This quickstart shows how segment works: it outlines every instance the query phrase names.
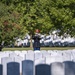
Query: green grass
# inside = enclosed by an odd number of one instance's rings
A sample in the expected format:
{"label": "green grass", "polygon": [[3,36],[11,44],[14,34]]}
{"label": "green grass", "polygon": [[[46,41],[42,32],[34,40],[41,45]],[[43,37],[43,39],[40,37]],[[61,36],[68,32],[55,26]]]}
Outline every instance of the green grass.
{"label": "green grass", "polygon": [[[68,50],[75,49],[75,47],[41,47],[41,50]],[[3,48],[2,51],[13,51],[18,50],[22,51],[23,50],[33,50],[33,48],[28,47],[22,48],[24,47],[20,48]]]}

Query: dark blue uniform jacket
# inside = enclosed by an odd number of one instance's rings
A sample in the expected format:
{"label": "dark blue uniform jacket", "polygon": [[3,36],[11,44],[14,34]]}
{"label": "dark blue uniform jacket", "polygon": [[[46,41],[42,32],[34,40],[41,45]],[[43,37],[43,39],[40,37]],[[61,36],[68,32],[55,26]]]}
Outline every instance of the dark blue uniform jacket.
{"label": "dark blue uniform jacket", "polygon": [[34,40],[33,47],[40,47],[40,40],[41,38],[37,35],[36,35],[31,38]]}

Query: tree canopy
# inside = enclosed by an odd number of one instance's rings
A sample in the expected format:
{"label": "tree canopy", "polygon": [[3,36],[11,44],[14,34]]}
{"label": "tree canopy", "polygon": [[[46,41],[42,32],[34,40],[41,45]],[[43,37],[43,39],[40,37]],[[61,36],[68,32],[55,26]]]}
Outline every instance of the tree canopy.
{"label": "tree canopy", "polygon": [[60,35],[63,35],[65,33],[69,34],[73,36],[75,36],[75,0],[0,0],[0,41],[7,39],[12,39],[17,36],[23,36],[26,34],[24,33],[34,34],[35,29],[40,29],[41,31],[41,33],[46,34],[47,34],[51,31],[54,30],[58,30],[59,28],[60,32]]}

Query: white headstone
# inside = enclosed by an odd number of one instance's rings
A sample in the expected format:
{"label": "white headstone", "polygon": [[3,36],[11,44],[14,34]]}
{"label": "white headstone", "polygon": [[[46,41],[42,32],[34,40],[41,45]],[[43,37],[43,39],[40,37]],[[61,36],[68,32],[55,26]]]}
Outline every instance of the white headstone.
{"label": "white headstone", "polygon": [[65,51],[64,51],[62,56],[63,56],[64,61],[71,61],[71,54]]}
{"label": "white headstone", "polygon": [[52,63],[51,66],[51,75],[65,75],[65,73],[64,64],[59,62],[54,62],[56,63]]}
{"label": "white headstone", "polygon": [[22,73],[22,64],[23,58],[19,56],[15,57],[15,62],[18,62],[20,65],[20,73]]}
{"label": "white headstone", "polygon": [[9,57],[16,57],[19,56],[15,53],[10,53]]}
{"label": "white headstone", "polygon": [[32,50],[28,50],[27,53],[34,53],[34,51]]}
{"label": "white headstone", "polygon": [[1,58],[5,57],[9,57],[9,54],[5,53],[6,52],[1,52],[0,55],[0,65],[1,63]]}
{"label": "white headstone", "polygon": [[13,52],[16,53],[14,54],[18,55],[22,52],[17,50]]}
{"label": "white headstone", "polygon": [[42,64],[46,64],[46,59],[44,58],[38,58],[40,59],[36,59],[34,62],[35,65]]}
{"label": "white headstone", "polygon": [[25,55],[27,54],[23,53],[19,53],[18,57],[19,56],[23,58],[24,61],[26,59]]}
{"label": "white headstone", "polygon": [[61,57],[51,56],[50,57],[46,57],[46,64],[50,64],[56,62],[63,62],[63,59],[61,55]]}
{"label": "white headstone", "polygon": [[23,50],[22,52],[23,54],[27,54],[27,51]]}
{"label": "white headstone", "polygon": [[7,75],[7,63],[15,61],[14,60],[14,58],[9,57],[5,57],[1,59],[1,62],[3,66],[3,75]]}
{"label": "white headstone", "polygon": [[27,53],[26,56],[26,60],[33,60],[34,62],[34,53]]}
{"label": "white headstone", "polygon": [[42,58],[42,53],[40,52],[38,52],[34,54],[35,61],[36,60],[40,58]]}

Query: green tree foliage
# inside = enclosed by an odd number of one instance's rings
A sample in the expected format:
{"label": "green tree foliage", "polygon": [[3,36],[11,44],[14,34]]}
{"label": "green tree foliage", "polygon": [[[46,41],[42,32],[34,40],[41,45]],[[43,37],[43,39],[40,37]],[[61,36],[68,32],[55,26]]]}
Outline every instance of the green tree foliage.
{"label": "green tree foliage", "polygon": [[11,39],[12,41],[15,37],[20,36],[20,34],[24,33],[22,32],[23,26],[22,27],[19,23],[20,18],[20,14],[19,13],[15,11],[11,11],[9,7],[1,3],[0,2],[1,7],[0,8],[0,43],[2,43],[2,41],[7,42],[5,43],[9,43]]}
{"label": "green tree foliage", "polygon": [[[75,35],[74,31],[75,33],[75,23],[74,25],[75,17],[75,8],[74,10],[75,6],[75,0],[53,0],[52,3],[53,3],[51,8],[50,11],[50,15],[53,22],[54,26],[56,29],[60,29],[61,30],[61,34],[67,33],[73,36]],[[54,5],[53,6],[53,4],[54,4]]]}
{"label": "green tree foliage", "polygon": [[[25,33],[34,34],[35,29],[37,29],[37,28],[41,30],[41,34],[42,33],[48,34],[49,32],[49,31],[53,30],[58,29],[62,32],[59,33],[62,34],[67,33],[73,36],[75,36],[75,0],[0,0],[0,2],[4,4],[5,5],[1,5],[0,8],[0,18],[1,16],[0,20],[1,18],[0,26],[4,27],[3,23],[1,22],[8,21],[9,25],[8,24],[7,28],[11,27],[10,28],[12,27],[13,29],[14,30],[10,33],[13,34],[11,37],[19,35],[24,35]],[[19,31],[16,29],[15,25],[19,27],[20,28]],[[2,33],[0,31],[0,33],[1,35]],[[8,31],[7,33],[9,34]],[[12,26],[13,24],[14,26]],[[0,30],[1,31],[1,28]],[[3,31],[4,33],[4,30]]]}

